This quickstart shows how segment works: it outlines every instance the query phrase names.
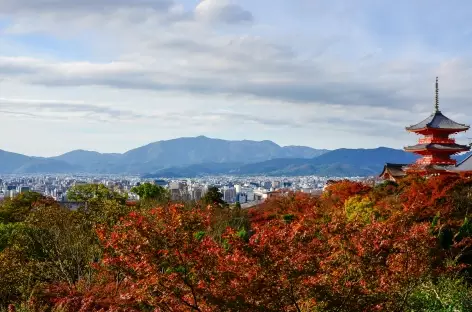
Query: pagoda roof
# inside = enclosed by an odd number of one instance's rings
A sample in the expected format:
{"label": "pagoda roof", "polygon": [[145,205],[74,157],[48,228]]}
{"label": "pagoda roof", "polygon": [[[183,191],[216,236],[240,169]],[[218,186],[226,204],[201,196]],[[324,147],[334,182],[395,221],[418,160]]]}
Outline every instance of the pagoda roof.
{"label": "pagoda roof", "polygon": [[417,124],[406,127],[406,131],[418,132],[431,129],[451,131],[452,132],[459,132],[468,130],[470,128],[469,125],[461,124],[454,121],[443,115],[439,109],[439,94],[438,77],[436,77],[435,92],[435,99],[434,112],[427,118]]}
{"label": "pagoda roof", "polygon": [[438,109],[430,115],[430,116],[419,123],[405,128],[406,130],[416,132],[414,131],[419,131],[427,129],[452,130],[457,131],[464,131],[468,130],[470,126],[463,124],[458,123],[452,120],[445,116]]}
{"label": "pagoda roof", "polygon": [[432,143],[428,143],[426,144],[419,144],[412,146],[408,146],[404,148],[407,151],[432,150],[443,151],[467,151],[471,148],[470,147],[466,145],[452,144]]}

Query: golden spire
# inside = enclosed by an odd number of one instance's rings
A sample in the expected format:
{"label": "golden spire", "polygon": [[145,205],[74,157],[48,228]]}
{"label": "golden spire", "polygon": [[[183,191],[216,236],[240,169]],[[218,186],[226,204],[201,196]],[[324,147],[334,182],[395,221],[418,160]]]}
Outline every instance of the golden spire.
{"label": "golden spire", "polygon": [[438,77],[436,77],[435,94],[435,112],[438,112],[439,110],[439,94],[438,81]]}

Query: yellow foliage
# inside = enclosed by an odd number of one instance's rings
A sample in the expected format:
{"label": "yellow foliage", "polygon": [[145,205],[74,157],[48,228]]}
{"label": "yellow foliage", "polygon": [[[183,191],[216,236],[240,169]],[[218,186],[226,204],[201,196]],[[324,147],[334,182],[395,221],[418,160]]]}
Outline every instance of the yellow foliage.
{"label": "yellow foliage", "polygon": [[368,223],[370,222],[375,211],[374,204],[369,197],[365,196],[361,196],[357,195],[350,198],[345,201],[344,209],[347,217],[348,221],[359,221],[364,223]]}

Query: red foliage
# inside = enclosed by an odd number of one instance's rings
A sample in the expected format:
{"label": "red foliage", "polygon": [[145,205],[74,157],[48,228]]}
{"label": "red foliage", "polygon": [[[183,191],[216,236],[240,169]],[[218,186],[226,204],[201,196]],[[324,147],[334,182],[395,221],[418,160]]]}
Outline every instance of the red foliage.
{"label": "red foliage", "polygon": [[[137,311],[147,308],[156,311],[292,311],[311,310],[320,304],[328,309],[358,311],[401,310],[406,291],[426,276],[436,276],[468,267],[464,263],[448,268],[448,259],[457,258],[472,247],[472,238],[455,236],[449,246],[444,246],[442,235],[445,225],[456,235],[467,213],[462,213],[454,194],[467,190],[471,183],[467,178],[450,176],[427,179],[409,178],[398,185],[374,189],[361,183],[344,181],[329,186],[324,196],[316,197],[301,193],[295,193],[271,199],[248,214],[251,227],[248,233],[239,229],[229,228],[219,240],[211,236],[216,214],[212,208],[187,209],[179,205],[157,208],[147,212],[133,212],[110,231],[101,230],[97,233],[106,251],[97,270],[96,282],[90,287],[77,287],[72,291],[62,284],[50,289],[57,294],[54,302],[73,311]],[[344,202],[351,197],[360,194],[372,198],[377,209],[383,209],[382,215],[366,224],[348,220],[344,211]]]}
{"label": "red foliage", "polygon": [[249,210],[249,216],[252,224],[264,224],[268,221],[281,218],[285,215],[302,216],[309,214],[312,214],[318,211],[321,206],[321,203],[319,198],[306,193],[296,192],[298,193],[290,193],[285,196],[281,196],[270,199],[258,207]]}
{"label": "red foliage", "polygon": [[372,188],[368,185],[362,182],[353,182],[348,180],[344,180],[329,185],[327,186],[323,197],[327,200],[329,199],[334,202],[334,204],[342,204],[348,199],[353,196],[357,195],[361,195],[369,192]]}

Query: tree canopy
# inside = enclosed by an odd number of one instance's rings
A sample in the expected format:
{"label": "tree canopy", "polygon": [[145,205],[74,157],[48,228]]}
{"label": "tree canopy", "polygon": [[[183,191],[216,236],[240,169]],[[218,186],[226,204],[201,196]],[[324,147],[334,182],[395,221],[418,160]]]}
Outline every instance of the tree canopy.
{"label": "tree canopy", "polygon": [[88,202],[92,200],[114,200],[124,204],[127,198],[127,194],[121,194],[117,192],[110,189],[102,184],[80,184],[72,187],[68,190],[67,194],[67,198],[69,201],[84,202]]}
{"label": "tree canopy", "polygon": [[217,187],[214,186],[210,186],[204,196],[202,197],[201,201],[206,205],[216,205],[222,207],[226,206],[226,204],[223,199],[223,195]]}
{"label": "tree canopy", "polygon": [[169,200],[170,196],[168,190],[167,190],[161,186],[152,183],[146,182],[132,188],[131,191],[139,196],[141,200],[151,200],[159,202],[164,202]]}
{"label": "tree canopy", "polygon": [[38,206],[19,221],[4,223],[0,228],[0,305],[14,304],[26,311],[129,311],[197,311],[202,312],[225,311],[243,312],[262,311],[344,311],[472,311],[471,269],[472,265],[472,179],[468,177],[440,176],[427,179],[411,176],[396,184],[384,184],[374,187],[357,182],[344,181],[329,186],[321,197],[303,193],[292,193],[272,198],[252,210],[222,209],[214,202],[221,199],[219,191],[212,189],[209,206],[196,203],[192,207],[170,202],[147,209],[135,207],[128,211],[109,209],[109,198],[93,202],[98,211],[107,211],[108,218],[92,218],[85,212],[68,210],[48,202]]}

